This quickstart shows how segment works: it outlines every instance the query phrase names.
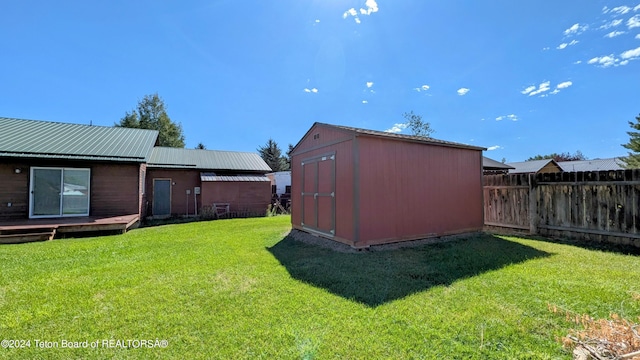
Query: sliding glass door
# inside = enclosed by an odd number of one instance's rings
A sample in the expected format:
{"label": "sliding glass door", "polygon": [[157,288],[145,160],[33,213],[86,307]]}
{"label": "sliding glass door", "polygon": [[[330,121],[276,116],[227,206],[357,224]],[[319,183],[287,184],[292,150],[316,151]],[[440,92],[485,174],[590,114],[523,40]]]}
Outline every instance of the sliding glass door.
{"label": "sliding glass door", "polygon": [[32,167],[31,173],[30,214],[31,218],[44,217],[79,216],[89,216],[90,183],[90,169],[62,168],[42,168]]}

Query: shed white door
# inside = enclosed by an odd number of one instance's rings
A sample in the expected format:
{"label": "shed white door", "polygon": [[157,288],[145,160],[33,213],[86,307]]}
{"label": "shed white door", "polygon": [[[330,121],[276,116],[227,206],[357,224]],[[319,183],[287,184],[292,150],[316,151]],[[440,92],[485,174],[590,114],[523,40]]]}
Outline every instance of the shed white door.
{"label": "shed white door", "polygon": [[335,235],[335,153],[328,154],[308,159],[302,161],[302,225],[305,229],[322,233],[331,236]]}

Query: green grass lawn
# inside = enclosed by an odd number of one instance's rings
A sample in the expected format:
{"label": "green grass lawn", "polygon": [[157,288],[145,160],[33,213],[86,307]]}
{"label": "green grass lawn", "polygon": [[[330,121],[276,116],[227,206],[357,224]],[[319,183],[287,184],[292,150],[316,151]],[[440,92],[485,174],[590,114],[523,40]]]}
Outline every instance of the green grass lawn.
{"label": "green grass lawn", "polygon": [[[640,314],[640,302],[632,298],[640,292],[640,258],[535,240],[481,235],[445,243],[392,250],[355,253],[341,253],[284,237],[290,226],[289,216],[268,218],[225,220],[142,228],[123,235],[0,246],[0,339],[31,340],[30,348],[0,348],[0,358],[215,358],[392,359],[415,358],[571,358],[556,340],[576,326],[546,308],[549,303],[574,312],[606,318],[611,311],[635,320]],[[72,342],[99,341],[97,349],[36,348],[35,339],[61,345],[63,340]],[[125,340],[167,340],[167,347],[141,348]],[[129,348],[107,347],[103,340],[123,341]]]}

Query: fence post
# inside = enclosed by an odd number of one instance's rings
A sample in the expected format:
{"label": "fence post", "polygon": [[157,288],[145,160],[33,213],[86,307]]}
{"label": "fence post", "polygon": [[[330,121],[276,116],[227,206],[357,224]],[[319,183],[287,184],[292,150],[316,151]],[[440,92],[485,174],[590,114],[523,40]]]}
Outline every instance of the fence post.
{"label": "fence post", "polygon": [[529,215],[530,235],[537,235],[537,221],[538,217],[537,212],[537,186],[534,186],[535,174],[529,174]]}

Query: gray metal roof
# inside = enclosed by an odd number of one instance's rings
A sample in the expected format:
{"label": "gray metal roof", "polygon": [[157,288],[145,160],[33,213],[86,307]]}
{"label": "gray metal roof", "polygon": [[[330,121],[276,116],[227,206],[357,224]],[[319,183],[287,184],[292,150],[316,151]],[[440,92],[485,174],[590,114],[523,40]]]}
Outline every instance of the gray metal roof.
{"label": "gray metal roof", "polygon": [[589,171],[593,171],[624,170],[624,163],[618,156],[617,158],[597,159],[592,160],[572,161],[563,161],[558,163],[564,171],[570,172]]}
{"label": "gray metal roof", "polygon": [[211,170],[257,171],[264,172],[271,172],[271,169],[257,153],[225,151],[213,150],[187,149],[163,147],[154,147],[148,163],[148,167],[163,168],[187,168]]}
{"label": "gray metal roof", "polygon": [[154,130],[149,130],[62,123],[19,119],[0,117],[0,157],[17,157],[63,159],[144,162],[149,156],[158,136],[158,132]]}
{"label": "gray metal roof", "polygon": [[541,160],[536,160],[520,162],[513,162],[506,164],[514,168],[509,170],[509,174],[518,173],[536,173],[548,164],[551,163],[558,165],[553,159],[545,159]]}
{"label": "gray metal roof", "polygon": [[399,134],[395,133],[351,127],[339,125],[335,125],[317,122],[313,124],[315,125],[341,129],[358,134],[382,137],[396,140],[400,140],[418,142],[428,144],[476,150],[486,150],[486,148],[459,143],[419,136]]}
{"label": "gray metal roof", "polygon": [[488,170],[502,170],[515,169],[514,167],[504,163],[499,162],[495,160],[483,156],[483,169]]}
{"label": "gray metal roof", "polygon": [[270,182],[270,179],[268,177],[261,175],[224,175],[220,176],[213,173],[201,173],[200,177],[202,182]]}

